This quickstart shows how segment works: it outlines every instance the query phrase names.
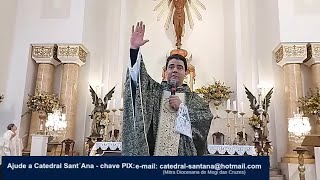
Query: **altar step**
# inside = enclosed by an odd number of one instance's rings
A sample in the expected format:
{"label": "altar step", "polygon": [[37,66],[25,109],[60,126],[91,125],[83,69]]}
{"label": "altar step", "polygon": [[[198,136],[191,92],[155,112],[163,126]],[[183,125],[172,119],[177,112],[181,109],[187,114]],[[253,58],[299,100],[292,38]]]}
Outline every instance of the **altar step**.
{"label": "altar step", "polygon": [[279,169],[270,169],[270,180],[285,180],[285,176],[281,174],[281,170]]}

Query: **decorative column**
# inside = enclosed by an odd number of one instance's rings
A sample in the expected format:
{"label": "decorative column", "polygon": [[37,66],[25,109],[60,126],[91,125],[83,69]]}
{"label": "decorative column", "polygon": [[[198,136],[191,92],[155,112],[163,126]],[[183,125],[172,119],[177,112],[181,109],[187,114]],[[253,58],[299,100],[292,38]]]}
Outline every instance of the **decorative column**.
{"label": "decorative column", "polygon": [[[312,87],[312,88],[316,88],[316,87],[320,88],[320,43],[310,43],[308,46],[308,59],[305,63],[306,65],[310,67],[311,71]],[[317,121],[316,121],[315,117],[311,117],[310,120],[311,120],[310,122],[312,125],[312,131],[311,129],[312,134],[320,134],[320,124],[315,122],[319,122]]]}
{"label": "decorative column", "polygon": [[[288,121],[288,117],[293,117],[293,113],[296,112],[299,105],[298,102],[299,98],[302,97],[302,82],[301,69],[301,65],[306,58],[307,60],[307,43],[282,43],[277,47],[275,51],[276,63],[283,68],[284,72],[284,88],[286,96],[286,117],[285,121]],[[287,152],[284,158],[282,158],[282,162],[287,162],[285,163],[293,162],[297,162],[297,154],[293,150],[302,145],[290,138],[288,138]]]}
{"label": "decorative column", "polygon": [[[42,91],[52,93],[53,87],[54,70],[55,66],[59,65],[60,63],[57,59],[57,46],[53,44],[47,44],[45,45],[32,45],[32,59],[35,60],[38,65],[37,77],[36,82],[35,89],[41,92]],[[39,116],[38,112],[33,112],[31,118],[29,133],[28,146],[29,148],[31,144],[31,135],[36,133],[39,132],[40,124]]]}
{"label": "decorative column", "polygon": [[65,138],[74,139],[75,131],[76,116],[78,99],[78,84],[79,70],[81,66],[85,64],[88,51],[86,50],[84,46],[77,44],[61,44],[63,45],[58,45],[57,56],[59,60],[63,63],[63,72],[61,86],[60,99],[61,103],[65,106],[64,110],[66,114],[67,126]]}

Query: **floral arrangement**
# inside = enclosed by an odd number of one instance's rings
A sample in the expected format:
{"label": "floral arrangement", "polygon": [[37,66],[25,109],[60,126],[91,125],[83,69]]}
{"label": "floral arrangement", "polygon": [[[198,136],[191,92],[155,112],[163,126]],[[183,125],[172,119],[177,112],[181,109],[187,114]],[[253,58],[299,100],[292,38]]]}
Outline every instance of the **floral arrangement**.
{"label": "floral arrangement", "polygon": [[260,117],[254,114],[253,115],[253,116],[249,118],[249,124],[253,129],[261,127],[260,126],[261,122]]}
{"label": "floral arrangement", "polygon": [[320,117],[320,89],[317,87],[315,92],[310,89],[310,92],[304,97],[299,98],[299,103],[301,104],[300,109],[304,114],[309,114],[318,116],[319,119]]}
{"label": "floral arrangement", "polygon": [[0,95],[0,103],[3,101],[4,97],[4,95]]}
{"label": "floral arrangement", "polygon": [[51,113],[53,110],[53,108],[61,107],[59,99],[57,96],[57,95],[51,93],[45,92],[39,92],[37,89],[35,95],[28,95],[29,97],[27,103],[27,107],[29,108],[29,112],[38,112],[42,111],[46,113]]}
{"label": "floral arrangement", "polygon": [[214,84],[209,84],[208,86],[204,86],[200,88],[195,90],[195,92],[202,95],[204,99],[208,101],[208,102],[212,100],[217,101],[224,101],[230,98],[230,93],[233,93],[228,86],[225,85],[224,82],[216,81],[215,80]]}

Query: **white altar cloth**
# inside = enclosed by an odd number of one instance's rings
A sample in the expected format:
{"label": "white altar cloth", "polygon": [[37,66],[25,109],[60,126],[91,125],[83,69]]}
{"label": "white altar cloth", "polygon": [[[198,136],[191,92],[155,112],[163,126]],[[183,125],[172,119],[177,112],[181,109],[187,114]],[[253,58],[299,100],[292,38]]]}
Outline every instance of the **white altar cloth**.
{"label": "white altar cloth", "polygon": [[224,154],[230,155],[234,155],[236,154],[240,156],[245,155],[256,156],[257,154],[254,146],[244,145],[208,145],[208,148],[209,154],[214,155],[226,155]]}
{"label": "white altar cloth", "polygon": [[[245,155],[247,155],[256,156],[257,154],[254,146],[242,145],[208,145],[208,151],[210,155],[223,155],[227,154],[230,155],[234,155],[236,154],[240,156]],[[117,150],[121,151],[122,149],[122,142],[96,142],[92,148],[90,152],[90,156],[99,156],[96,152],[99,148],[104,151],[110,149],[111,151],[115,151]]]}
{"label": "white altar cloth", "polygon": [[96,154],[96,151],[100,148],[102,148],[100,149],[104,151],[109,149],[108,148],[112,151],[114,151],[118,149],[120,151],[122,151],[122,142],[96,142],[92,148],[90,152],[90,156],[98,156],[98,154]]}

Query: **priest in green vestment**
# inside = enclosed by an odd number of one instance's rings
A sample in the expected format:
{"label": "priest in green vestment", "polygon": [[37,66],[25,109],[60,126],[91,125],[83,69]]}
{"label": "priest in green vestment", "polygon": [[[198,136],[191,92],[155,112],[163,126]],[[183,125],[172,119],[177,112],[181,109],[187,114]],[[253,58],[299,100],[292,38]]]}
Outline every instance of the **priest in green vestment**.
{"label": "priest in green vestment", "polygon": [[139,48],[149,40],[144,40],[145,26],[142,22],[138,22],[136,27],[132,26],[131,44],[130,51],[130,61],[125,82],[124,99],[123,130],[122,155],[127,156],[199,156],[207,154],[207,137],[213,117],[208,104],[200,97],[195,93],[191,91],[187,85],[183,85],[183,81],[186,75],[187,69],[187,63],[186,58],[178,54],[173,54],[167,58],[166,67],[166,73],[167,81],[160,84],[151,78],[147,72]]}

